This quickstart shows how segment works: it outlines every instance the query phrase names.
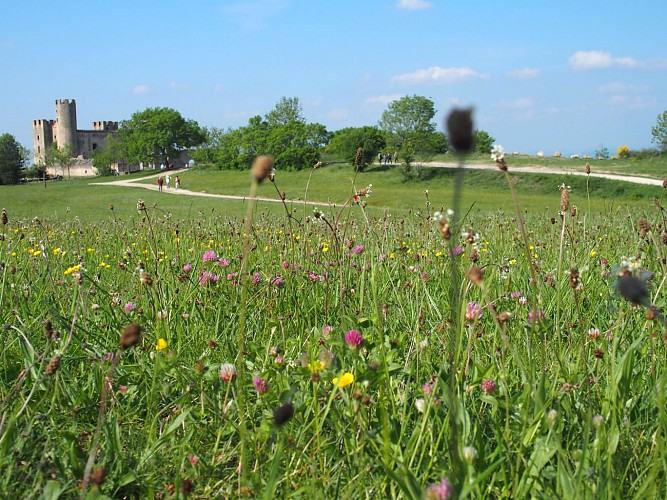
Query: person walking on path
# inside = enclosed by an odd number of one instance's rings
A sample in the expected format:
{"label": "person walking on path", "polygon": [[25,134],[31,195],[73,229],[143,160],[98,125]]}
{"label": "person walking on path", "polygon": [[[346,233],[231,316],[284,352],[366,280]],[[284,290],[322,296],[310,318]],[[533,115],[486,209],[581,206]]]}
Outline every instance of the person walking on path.
{"label": "person walking on path", "polygon": [[162,191],[163,187],[163,183],[164,181],[162,176],[159,176],[157,180],[158,188],[159,191]]}
{"label": "person walking on path", "polygon": [[166,185],[168,189],[170,189],[171,181],[171,177],[172,176],[168,175],[166,177]]}
{"label": "person walking on path", "polygon": [[180,187],[180,177],[178,176],[176,176],[175,181],[175,189],[177,189],[177,191]]}

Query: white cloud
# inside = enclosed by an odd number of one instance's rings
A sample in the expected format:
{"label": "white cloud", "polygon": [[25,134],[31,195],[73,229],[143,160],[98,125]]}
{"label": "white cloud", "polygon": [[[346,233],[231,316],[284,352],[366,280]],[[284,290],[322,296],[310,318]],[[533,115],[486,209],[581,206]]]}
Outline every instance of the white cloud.
{"label": "white cloud", "polygon": [[386,95],[372,96],[368,98],[364,101],[366,105],[375,105],[377,104],[386,105],[391,102],[399,99],[404,96],[401,94],[392,94],[390,95]]}
{"label": "white cloud", "polygon": [[137,85],[132,90],[134,94],[145,94],[150,92],[150,87],[147,85]]}
{"label": "white cloud", "polygon": [[399,9],[406,10],[421,10],[430,8],[432,6],[431,2],[424,0],[399,0],[397,6]]}
{"label": "white cloud", "polygon": [[444,68],[437,66],[433,66],[428,68],[418,70],[414,72],[400,74],[392,77],[392,81],[407,84],[418,84],[425,83],[446,84],[460,82],[469,80],[475,78],[483,78],[483,76],[471,68],[461,67]]}
{"label": "white cloud", "polygon": [[525,97],[523,98],[519,98],[512,100],[506,100],[500,101],[499,106],[503,107],[515,109],[523,109],[530,108],[534,106],[534,99],[529,97]]}
{"label": "white cloud", "polygon": [[513,79],[530,79],[537,78],[541,74],[541,70],[534,68],[522,68],[522,69],[511,71],[506,73],[506,76]]}
{"label": "white cloud", "polygon": [[615,66],[619,67],[636,67],[640,65],[638,61],[631,57],[613,57],[610,53],[601,51],[578,51],[569,58],[569,63],[574,69],[585,70],[590,69],[607,68]]}

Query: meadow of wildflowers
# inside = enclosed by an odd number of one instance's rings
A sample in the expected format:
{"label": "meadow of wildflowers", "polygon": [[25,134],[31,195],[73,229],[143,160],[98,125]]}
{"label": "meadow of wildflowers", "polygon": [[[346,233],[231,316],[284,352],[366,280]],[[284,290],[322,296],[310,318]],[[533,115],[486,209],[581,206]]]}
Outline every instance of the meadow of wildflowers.
{"label": "meadow of wildflowers", "polygon": [[[138,202],[135,215],[97,223],[63,220],[15,219],[5,211],[0,229],[0,321],[3,342],[0,381],[0,490],[3,496],[28,497],[265,497],[363,498],[538,497],[665,497],[667,466],[667,339],[663,314],[667,261],[667,223],[661,199],[647,202],[644,212],[615,218],[566,207],[566,187],[554,188],[554,213],[431,211],[431,203],[447,207],[448,200],[429,200],[418,217],[369,216],[364,209],[370,187],[354,192],[349,203],[336,210],[321,206],[300,217],[249,212],[243,220],[203,214],[195,220],[177,220]],[[268,164],[256,181],[269,175]]]}

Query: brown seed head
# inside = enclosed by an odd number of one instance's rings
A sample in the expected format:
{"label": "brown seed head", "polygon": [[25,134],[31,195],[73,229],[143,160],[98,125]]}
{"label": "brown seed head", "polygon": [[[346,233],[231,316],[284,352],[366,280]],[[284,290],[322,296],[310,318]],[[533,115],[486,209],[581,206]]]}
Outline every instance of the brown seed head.
{"label": "brown seed head", "polygon": [[61,360],[61,356],[57,355],[54,355],[50,360],[47,366],[45,373],[46,376],[50,376],[54,375],[57,371],[60,365]]}
{"label": "brown seed head", "polygon": [[90,475],[90,482],[95,485],[99,487],[103,484],[105,477],[105,472],[104,468],[100,466],[93,469]]}
{"label": "brown seed head", "polygon": [[53,338],[55,334],[52,323],[49,319],[44,322],[44,330],[45,336],[49,339]]}
{"label": "brown seed head", "polygon": [[268,155],[259,155],[255,160],[252,166],[251,171],[253,177],[258,183],[262,182],[270,176],[274,163],[274,161],[272,157]]}
{"label": "brown seed head", "polygon": [[561,186],[561,211],[563,212],[567,212],[569,208],[569,191],[565,186]]}
{"label": "brown seed head", "polygon": [[511,315],[509,312],[503,312],[497,315],[497,321],[500,323],[505,323],[510,319]]}
{"label": "brown seed head", "polygon": [[355,164],[356,166],[360,166],[362,162],[363,154],[363,148],[361,147],[360,146],[357,150],[355,158]]}
{"label": "brown seed head", "polygon": [[140,338],[142,331],[141,327],[139,325],[132,323],[124,328],[122,332],[121,341],[121,346],[123,349],[127,349],[133,346],[137,343]]}
{"label": "brown seed head", "polygon": [[571,288],[576,288],[579,284],[579,274],[578,269],[574,268],[570,270],[569,275],[569,284]]}
{"label": "brown seed head", "polygon": [[646,309],[645,316],[648,321],[652,321],[660,316],[660,311],[657,306],[652,304]]}
{"label": "brown seed head", "polygon": [[484,270],[480,268],[476,267],[471,267],[467,273],[467,275],[468,279],[473,283],[479,285],[482,283],[484,275]]}
{"label": "brown seed head", "polygon": [[447,128],[450,143],[456,152],[460,154],[466,154],[472,151],[473,147],[473,131],[472,108],[466,109],[453,109],[448,116],[446,122],[446,130]]}

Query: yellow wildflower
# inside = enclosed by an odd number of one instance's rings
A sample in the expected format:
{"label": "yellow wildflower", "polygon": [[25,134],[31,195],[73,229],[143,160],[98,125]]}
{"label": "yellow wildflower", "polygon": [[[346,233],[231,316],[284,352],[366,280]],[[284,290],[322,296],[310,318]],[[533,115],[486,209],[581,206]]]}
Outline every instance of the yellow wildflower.
{"label": "yellow wildflower", "polygon": [[307,367],[311,372],[312,373],[316,373],[323,370],[325,367],[324,363],[318,359],[319,360],[315,360],[311,363],[307,363]]}
{"label": "yellow wildflower", "polygon": [[167,348],[168,344],[166,340],[162,338],[159,338],[157,342],[156,349],[157,350],[159,351],[164,349]]}
{"label": "yellow wildflower", "polygon": [[340,379],[337,377],[332,380],[332,382],[334,386],[342,388],[347,386],[353,383],[354,381],[354,375],[349,372],[345,372],[340,378]]}

